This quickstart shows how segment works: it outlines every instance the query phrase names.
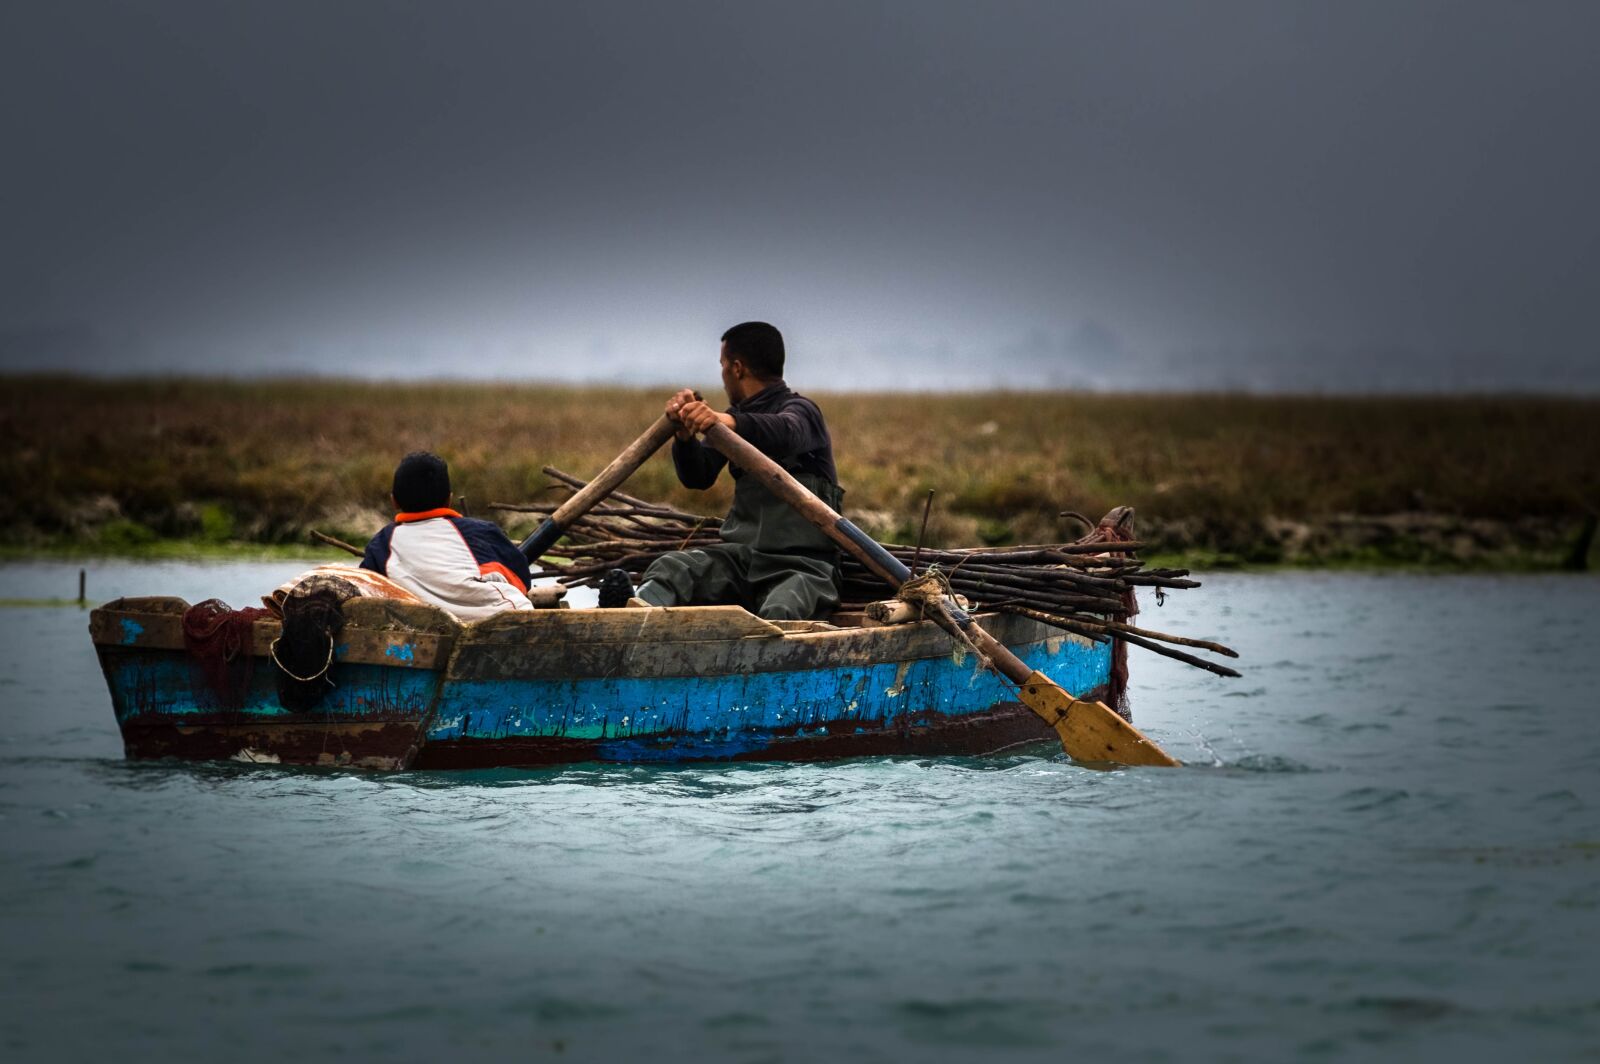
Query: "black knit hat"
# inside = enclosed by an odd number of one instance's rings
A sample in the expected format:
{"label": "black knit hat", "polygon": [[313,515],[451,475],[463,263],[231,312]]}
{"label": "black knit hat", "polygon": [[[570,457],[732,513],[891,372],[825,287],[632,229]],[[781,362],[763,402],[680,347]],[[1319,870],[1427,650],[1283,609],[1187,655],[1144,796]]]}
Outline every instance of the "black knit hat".
{"label": "black knit hat", "polygon": [[448,467],[444,460],[431,452],[418,451],[405,455],[395,470],[392,489],[395,501],[403,512],[421,512],[450,506],[451,488]]}

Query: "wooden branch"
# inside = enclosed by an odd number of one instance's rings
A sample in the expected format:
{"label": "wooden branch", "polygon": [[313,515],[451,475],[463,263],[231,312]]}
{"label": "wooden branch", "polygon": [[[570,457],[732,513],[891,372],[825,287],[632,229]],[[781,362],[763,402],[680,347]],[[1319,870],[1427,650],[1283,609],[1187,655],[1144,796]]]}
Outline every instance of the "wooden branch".
{"label": "wooden branch", "polygon": [[1237,678],[1241,675],[1234,670],[1176,650],[1130,632],[1109,629],[1106,625],[1080,618],[1067,618],[1017,605],[1000,606],[1003,611],[1029,617],[1038,621],[1091,637],[1099,636],[1122,640],[1223,677]]}
{"label": "wooden branch", "polygon": [[316,530],[310,530],[310,538],[315,541],[343,550],[357,557],[365,557],[365,551],[350,544]]}

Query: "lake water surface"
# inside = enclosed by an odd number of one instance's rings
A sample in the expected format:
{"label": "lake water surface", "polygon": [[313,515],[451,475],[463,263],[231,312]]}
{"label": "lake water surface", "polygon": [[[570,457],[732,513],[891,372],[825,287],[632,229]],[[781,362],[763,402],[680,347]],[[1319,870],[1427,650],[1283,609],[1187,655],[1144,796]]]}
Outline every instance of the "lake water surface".
{"label": "lake water surface", "polygon": [[[392,775],[126,762],[81,610],[0,607],[0,1057],[21,1061],[60,1059],[277,1061],[281,1059],[1056,1060],[1552,1060],[1600,1058],[1600,644],[1594,632],[1600,581],[1590,578],[1281,573],[1211,576],[1202,590],[1142,602],[1149,627],[1223,639],[1243,652],[1244,679],[1227,681],[1133,650],[1134,719],[1189,768],[1098,772],[1046,757],[666,767],[592,765],[542,770]],[[161,593],[247,605],[305,563],[201,565],[90,562],[90,599]],[[0,565],[0,599],[74,596],[77,563]]]}

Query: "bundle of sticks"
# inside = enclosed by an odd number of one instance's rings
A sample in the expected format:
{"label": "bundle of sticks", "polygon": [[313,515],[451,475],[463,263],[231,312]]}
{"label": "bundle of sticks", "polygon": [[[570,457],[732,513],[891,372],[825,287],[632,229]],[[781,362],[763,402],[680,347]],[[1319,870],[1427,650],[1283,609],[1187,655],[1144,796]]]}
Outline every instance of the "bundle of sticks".
{"label": "bundle of sticks", "polygon": [[[1077,542],[943,551],[885,544],[886,549],[920,576],[928,572],[979,611],[1019,614],[1095,641],[1123,641],[1223,676],[1238,676],[1234,670],[1175,648],[1189,646],[1236,659],[1237,653],[1219,643],[1164,633],[1132,625],[1136,587],[1154,587],[1158,593],[1201,586],[1183,569],[1146,569],[1136,556],[1140,543],[1119,539],[1114,528],[1104,524]],[[561,561],[535,573],[535,577],[552,577],[565,586],[594,586],[612,569],[626,570],[636,582],[645,568],[663,553],[718,544],[721,521],[616,491],[568,528],[564,540],[544,555]],[[862,611],[889,596],[884,582],[847,554],[842,559],[841,614]],[[560,505],[558,501],[530,504],[490,503],[491,510],[546,517]],[[559,488],[576,491],[587,482],[548,465],[543,470]]]}

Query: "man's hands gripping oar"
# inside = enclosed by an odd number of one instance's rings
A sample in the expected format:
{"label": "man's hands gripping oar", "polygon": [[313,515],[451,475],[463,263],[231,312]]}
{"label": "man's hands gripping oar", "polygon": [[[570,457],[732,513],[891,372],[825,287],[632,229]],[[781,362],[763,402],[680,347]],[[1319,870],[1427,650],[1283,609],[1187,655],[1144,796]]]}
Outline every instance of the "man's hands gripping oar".
{"label": "man's hands gripping oar", "polygon": [[[1077,761],[1172,766],[1180,764],[1103,703],[1080,701],[1040,672],[1032,669],[988,633],[946,594],[927,600],[931,618],[961,643],[973,647],[994,670],[1018,686],[1022,701],[1056,731],[1065,752]],[[913,577],[906,566],[802,485],[779,466],[719,421],[703,429],[706,442],[764,485],[896,590]]]}

